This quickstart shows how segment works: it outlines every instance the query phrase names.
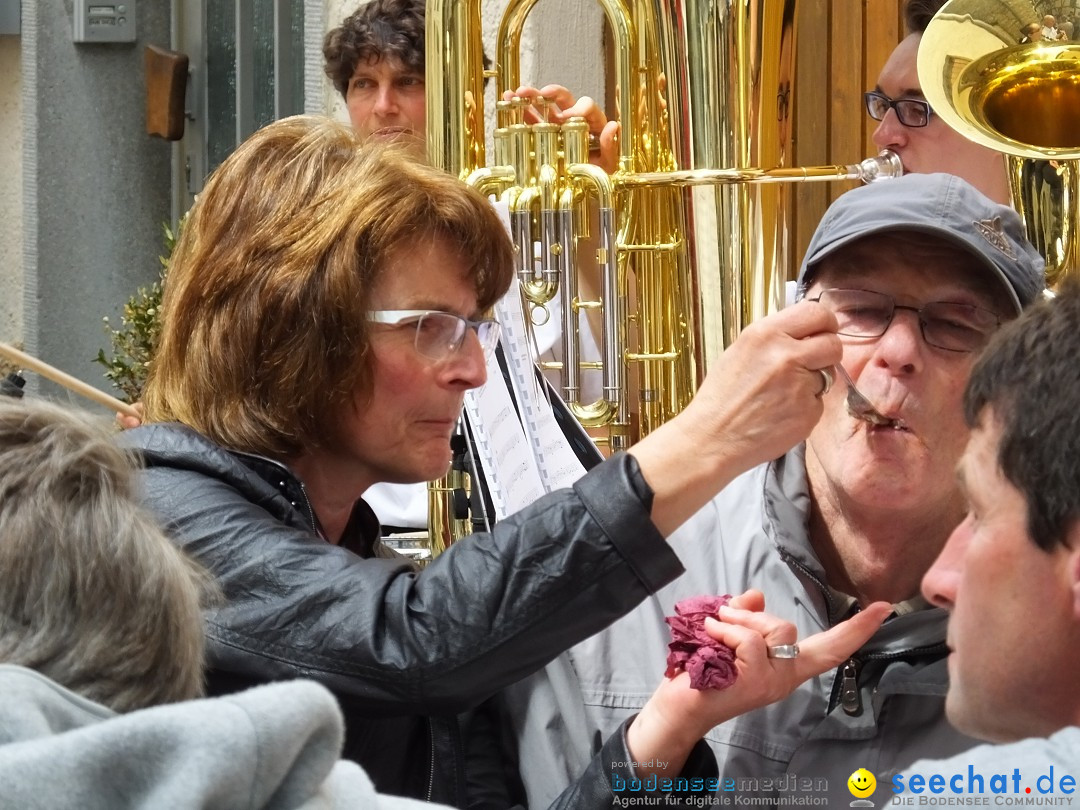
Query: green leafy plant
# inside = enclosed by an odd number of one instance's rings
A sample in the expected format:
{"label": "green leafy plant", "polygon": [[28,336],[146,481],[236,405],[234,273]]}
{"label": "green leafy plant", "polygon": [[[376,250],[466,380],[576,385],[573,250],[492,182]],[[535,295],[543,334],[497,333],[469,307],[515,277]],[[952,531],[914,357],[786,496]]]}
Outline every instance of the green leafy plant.
{"label": "green leafy plant", "polygon": [[170,257],[181,229],[174,230],[163,224],[165,252],[159,259],[161,266],[159,279],[148,287],[141,287],[123,306],[119,328],[114,329],[109,317],[103,318],[105,332],[108,337],[111,356],[106,355],[105,349],[100,349],[95,360],[105,368],[104,376],[119,390],[126,403],[139,402],[160,331],[159,315],[163,288]]}

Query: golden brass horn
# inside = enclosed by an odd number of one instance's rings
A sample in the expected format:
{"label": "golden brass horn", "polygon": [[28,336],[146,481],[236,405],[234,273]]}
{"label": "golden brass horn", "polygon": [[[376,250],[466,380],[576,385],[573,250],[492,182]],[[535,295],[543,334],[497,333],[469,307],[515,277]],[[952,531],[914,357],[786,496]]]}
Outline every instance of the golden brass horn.
{"label": "golden brass horn", "polygon": [[[780,307],[792,268],[787,217],[793,180],[872,179],[901,173],[900,161],[892,154],[844,167],[790,168],[796,0],[751,0],[722,4],[711,0],[599,0],[612,36],[620,133],[617,170],[611,176],[589,163],[585,122],[524,124],[523,102],[498,102],[491,161],[484,132],[481,0],[427,0],[427,82],[428,160],[508,203],[524,293],[537,306],[558,294],[563,310],[562,396],[584,425],[603,428],[611,450],[623,449],[676,414],[689,402],[706,371],[747,323]],[[509,0],[501,20],[495,53],[498,97],[521,84],[519,52],[523,25],[538,0]],[[578,330],[579,312],[599,309],[603,322],[601,363],[582,363]],[[597,366],[602,378],[602,396],[594,402],[581,402],[581,373]],[[575,274],[582,265],[599,275],[600,300],[582,300]],[[582,236],[590,207],[599,209],[597,245],[584,256]]]}
{"label": "golden brass horn", "polygon": [[1080,36],[1080,0],[949,0],[934,16],[920,40],[918,70],[923,92],[937,115],[970,140],[1006,154],[1013,202],[1026,223],[1028,238],[1047,260],[1047,284],[1053,288],[1065,275],[1077,272],[1080,247],[1075,237],[1078,193],[1077,162],[1080,157]]}
{"label": "golden brass horn", "polygon": [[[608,425],[612,449],[625,447],[675,414],[688,402],[706,369],[747,322],[780,307],[790,270],[787,218],[791,194],[783,180],[857,178],[864,169],[854,167],[787,168],[791,154],[790,104],[793,75],[795,0],[753,0],[735,5],[701,0],[599,0],[612,35],[621,133],[618,170],[609,177],[588,163],[585,127],[581,123],[524,125],[520,105],[499,102],[493,161],[488,161],[483,126],[480,0],[429,0],[427,11],[428,156],[432,162],[507,200],[520,253],[522,286],[534,304],[560,293],[564,300],[563,395],[583,423]],[[589,404],[578,402],[577,312],[587,307],[603,309],[603,400]],[[595,201],[601,212],[598,250],[601,301],[581,301],[570,275],[579,262],[576,236],[565,223],[582,221],[585,201]],[[537,0],[509,0],[501,21],[496,48],[497,94],[520,85],[519,56],[522,29]],[[875,161],[874,175],[896,173],[891,161]],[[637,402],[628,403],[627,387],[637,390]],[[533,244],[540,244],[539,267],[533,261]]]}

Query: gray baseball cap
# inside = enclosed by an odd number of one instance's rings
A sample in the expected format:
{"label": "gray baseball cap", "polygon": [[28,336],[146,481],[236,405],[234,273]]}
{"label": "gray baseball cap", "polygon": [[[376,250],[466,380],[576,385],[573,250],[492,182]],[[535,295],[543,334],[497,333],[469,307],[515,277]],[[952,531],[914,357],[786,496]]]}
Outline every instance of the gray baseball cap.
{"label": "gray baseball cap", "polygon": [[810,241],[798,277],[799,290],[808,285],[816,264],[841,248],[861,238],[875,234],[898,231],[925,233],[946,240],[969,252],[1003,283],[1019,311],[1037,298],[1045,287],[1044,260],[1026,238],[1023,222],[1013,208],[995,203],[965,181],[953,175],[938,174],[911,174],[868,184],[844,193],[829,207]]}

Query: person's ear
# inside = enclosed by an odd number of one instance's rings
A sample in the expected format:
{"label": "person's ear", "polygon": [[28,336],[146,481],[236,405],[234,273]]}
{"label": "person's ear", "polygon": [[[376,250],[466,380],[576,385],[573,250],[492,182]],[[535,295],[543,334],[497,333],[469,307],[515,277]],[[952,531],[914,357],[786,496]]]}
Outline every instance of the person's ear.
{"label": "person's ear", "polygon": [[1073,604],[1074,616],[1077,622],[1080,623],[1080,550],[1072,550],[1069,556],[1069,569],[1070,581],[1073,597]]}
{"label": "person's ear", "polygon": [[1067,572],[1069,584],[1072,590],[1074,615],[1075,619],[1080,623],[1080,520],[1073,520],[1068,530],[1066,540],[1068,551],[1067,564]]}

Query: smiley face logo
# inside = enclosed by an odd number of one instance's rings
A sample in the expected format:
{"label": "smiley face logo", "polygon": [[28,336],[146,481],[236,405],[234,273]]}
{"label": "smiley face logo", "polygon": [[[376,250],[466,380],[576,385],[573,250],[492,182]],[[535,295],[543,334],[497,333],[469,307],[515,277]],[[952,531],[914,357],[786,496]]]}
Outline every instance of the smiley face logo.
{"label": "smiley face logo", "polygon": [[876,779],[873,773],[864,768],[861,768],[851,774],[847,782],[850,793],[857,798],[863,799],[873,794],[876,788]]}

